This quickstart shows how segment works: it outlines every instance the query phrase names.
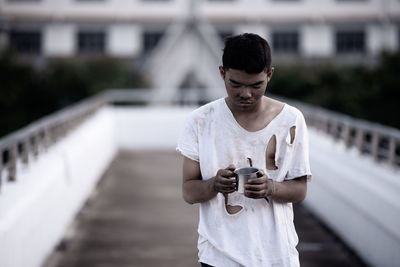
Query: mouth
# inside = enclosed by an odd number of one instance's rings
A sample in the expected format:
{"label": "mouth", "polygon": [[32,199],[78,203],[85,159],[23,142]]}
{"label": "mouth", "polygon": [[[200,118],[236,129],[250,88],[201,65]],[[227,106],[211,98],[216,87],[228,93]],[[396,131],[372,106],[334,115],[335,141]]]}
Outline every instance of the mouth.
{"label": "mouth", "polygon": [[239,105],[242,107],[248,107],[252,105],[252,102],[239,102]]}

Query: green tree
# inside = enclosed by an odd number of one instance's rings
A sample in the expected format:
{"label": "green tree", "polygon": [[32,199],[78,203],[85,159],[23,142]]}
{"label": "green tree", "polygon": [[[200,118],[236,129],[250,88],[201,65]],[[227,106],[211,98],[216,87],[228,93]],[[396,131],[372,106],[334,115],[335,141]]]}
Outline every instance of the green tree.
{"label": "green tree", "polygon": [[148,87],[148,82],[140,76],[132,63],[113,58],[101,57],[85,59],[68,59],[48,60],[42,69],[38,69],[26,63],[19,62],[17,57],[10,51],[3,51],[0,55],[0,75],[1,80],[0,99],[0,137],[46,115],[99,92],[106,89],[113,88],[144,88]]}

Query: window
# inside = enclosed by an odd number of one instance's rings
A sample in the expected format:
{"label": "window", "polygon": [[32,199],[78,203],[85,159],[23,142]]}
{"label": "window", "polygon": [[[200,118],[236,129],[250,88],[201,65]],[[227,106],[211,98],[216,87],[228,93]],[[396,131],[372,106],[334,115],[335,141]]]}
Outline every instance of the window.
{"label": "window", "polygon": [[297,31],[295,30],[292,30],[288,31],[277,31],[273,32],[272,37],[272,41],[273,51],[279,53],[298,53],[299,51],[299,35]]}
{"label": "window", "polygon": [[364,53],[365,51],[365,32],[362,30],[338,30],[336,33],[336,49],[337,53]]}
{"label": "window", "polygon": [[365,2],[369,0],[367,0],[335,0],[338,2]]}
{"label": "window", "polygon": [[162,37],[164,33],[164,32],[160,30],[161,31],[148,31],[144,32],[143,37],[143,48],[145,53],[149,52],[158,44]]}
{"label": "window", "polygon": [[103,53],[105,50],[105,35],[104,31],[82,31],[78,32],[78,52],[81,53]]}
{"label": "window", "polygon": [[20,2],[38,2],[42,0],[7,0],[7,2],[17,2],[15,3]]}
{"label": "window", "polygon": [[18,52],[26,54],[40,54],[41,52],[41,32],[37,30],[11,30],[9,34],[9,42],[10,46],[17,50]]}

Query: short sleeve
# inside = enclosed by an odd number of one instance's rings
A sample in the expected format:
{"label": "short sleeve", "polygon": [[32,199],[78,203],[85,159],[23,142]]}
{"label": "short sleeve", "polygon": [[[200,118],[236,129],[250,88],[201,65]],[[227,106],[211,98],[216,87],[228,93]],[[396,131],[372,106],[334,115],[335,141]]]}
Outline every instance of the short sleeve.
{"label": "short sleeve", "polygon": [[298,117],[297,115],[295,126],[296,126],[295,130],[295,134],[293,142],[291,162],[290,166],[285,179],[287,180],[299,177],[306,176],[310,180],[312,174],[311,172],[309,160],[309,148],[308,131],[305,120],[303,115],[299,112]]}
{"label": "short sleeve", "polygon": [[186,119],[183,130],[182,131],[178,140],[178,142],[176,150],[180,152],[182,155],[195,161],[199,161],[199,150],[198,133],[197,128],[195,123],[194,122],[192,114],[191,116],[190,116]]}

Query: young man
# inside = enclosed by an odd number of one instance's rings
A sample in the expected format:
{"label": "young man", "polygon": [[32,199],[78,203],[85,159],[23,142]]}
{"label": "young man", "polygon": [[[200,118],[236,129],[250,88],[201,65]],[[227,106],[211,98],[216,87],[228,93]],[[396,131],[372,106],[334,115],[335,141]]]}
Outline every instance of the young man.
{"label": "young man", "polygon": [[[298,240],[294,227],[292,203],[301,201],[305,198],[307,177],[311,177],[308,155],[307,129],[302,114],[292,106],[264,96],[268,84],[274,71],[271,65],[271,57],[270,48],[266,40],[255,34],[243,34],[227,38],[222,59],[223,65],[219,67],[220,74],[225,83],[227,97],[212,102],[195,110],[186,121],[184,129],[179,140],[177,150],[183,154],[183,198],[188,204],[200,203],[199,240],[198,239],[199,260],[203,266],[229,267],[240,266],[300,266],[296,247]],[[236,192],[235,168],[249,166],[250,161],[258,169],[257,178],[250,179],[245,186],[244,195]]]}

